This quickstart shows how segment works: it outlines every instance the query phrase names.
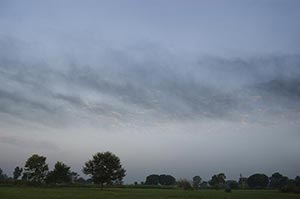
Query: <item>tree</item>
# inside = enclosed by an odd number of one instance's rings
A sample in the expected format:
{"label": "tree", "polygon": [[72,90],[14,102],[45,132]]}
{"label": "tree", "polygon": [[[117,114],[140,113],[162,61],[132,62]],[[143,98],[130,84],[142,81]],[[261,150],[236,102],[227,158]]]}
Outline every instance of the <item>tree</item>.
{"label": "tree", "polygon": [[280,188],[285,185],[287,184],[288,178],[289,177],[284,176],[278,172],[277,172],[273,174],[272,175],[270,178],[270,187],[273,188]]}
{"label": "tree", "polygon": [[145,184],[148,185],[158,185],[159,183],[159,175],[155,174],[153,174],[146,177],[146,179]]}
{"label": "tree", "polygon": [[28,158],[28,159],[25,164],[24,170],[25,170],[24,174],[22,175],[26,176],[26,179],[32,181],[36,183],[42,183],[44,180],[47,174],[48,170],[48,166],[46,163],[46,157],[37,155],[38,154],[35,154]]}
{"label": "tree", "polygon": [[181,179],[177,181],[177,185],[180,189],[181,188],[185,190],[189,190],[192,189],[192,185],[191,185],[190,181],[189,181],[185,179]]}
{"label": "tree", "polygon": [[220,188],[226,187],[225,186],[225,181],[226,177],[224,173],[220,173],[216,175],[213,175],[211,180],[209,182],[210,185],[217,189]]}
{"label": "tree", "polygon": [[171,185],[175,185],[176,181],[176,180],[173,176],[169,175],[167,175],[163,174],[159,176],[159,184],[164,185],[168,185],[166,186]]}
{"label": "tree", "polygon": [[86,162],[84,167],[83,168],[83,173],[91,176],[95,184],[100,184],[102,190],[104,184],[111,184],[122,183],[122,180],[125,175],[126,170],[122,167],[119,157],[110,152],[104,152],[102,153],[96,153],[92,158],[92,159]]}
{"label": "tree", "polygon": [[269,177],[264,174],[253,174],[255,175],[251,175],[247,180],[247,183],[250,188],[266,188],[269,182]]}
{"label": "tree", "polygon": [[46,182],[49,183],[70,183],[71,181],[71,174],[70,167],[61,162],[57,162],[54,167],[54,170],[49,172],[46,178]]}
{"label": "tree", "polygon": [[14,170],[13,175],[13,179],[16,180],[20,177],[23,171],[23,169],[17,166]]}
{"label": "tree", "polygon": [[200,187],[201,180],[202,180],[200,176],[194,176],[193,179],[193,188],[195,189],[199,189]]}

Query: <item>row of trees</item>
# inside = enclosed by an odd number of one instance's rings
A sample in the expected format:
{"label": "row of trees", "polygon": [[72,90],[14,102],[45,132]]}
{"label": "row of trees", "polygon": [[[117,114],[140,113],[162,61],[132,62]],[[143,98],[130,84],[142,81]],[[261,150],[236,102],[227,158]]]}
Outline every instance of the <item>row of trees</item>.
{"label": "row of trees", "polygon": [[190,180],[182,179],[176,181],[175,177],[168,175],[163,174],[161,175],[153,174],[146,177],[145,185],[176,185],[184,189],[195,189],[206,188],[225,189],[223,188],[232,189],[243,189],[247,188],[256,189],[262,189],[269,188],[278,189],[287,186],[291,185],[300,186],[300,177],[298,176],[294,179],[290,179],[277,172],[270,177],[264,174],[254,174],[246,178],[241,175],[238,181],[232,180],[226,180],[226,176],[224,173],[214,174],[208,182],[202,180],[201,176],[194,176],[191,182]]}
{"label": "row of trees", "polygon": [[[46,162],[46,157],[35,154],[27,159],[23,168],[18,166],[14,170],[12,179],[16,181],[21,178],[22,181],[29,182],[36,184],[65,184],[86,181],[82,178],[77,178],[80,176],[75,172],[71,172],[71,168],[62,162],[58,162],[54,165],[54,169],[50,171],[47,163]],[[126,171],[122,166],[120,160],[117,156],[110,152],[106,152],[102,153],[97,153],[89,160],[85,163],[82,170],[84,174],[91,176],[91,181],[95,184],[100,184],[102,188],[104,184],[110,185],[115,184],[121,184]],[[4,174],[0,168],[0,182],[9,178]]]}

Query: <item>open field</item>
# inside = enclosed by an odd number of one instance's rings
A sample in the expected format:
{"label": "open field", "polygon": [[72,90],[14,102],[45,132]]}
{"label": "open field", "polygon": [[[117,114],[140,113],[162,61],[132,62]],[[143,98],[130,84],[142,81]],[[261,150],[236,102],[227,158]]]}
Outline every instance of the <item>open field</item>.
{"label": "open field", "polygon": [[205,199],[270,199],[300,199],[300,194],[291,194],[279,193],[278,191],[268,190],[235,190],[231,193],[226,193],[222,190],[209,190],[195,191],[173,190],[151,189],[120,189],[114,188],[106,189],[102,191],[97,188],[43,188],[21,187],[0,187],[0,198],[3,199],[98,199],[102,198],[107,199],[111,198],[118,199],[163,199],[167,198],[186,199],[192,199],[196,198]]}

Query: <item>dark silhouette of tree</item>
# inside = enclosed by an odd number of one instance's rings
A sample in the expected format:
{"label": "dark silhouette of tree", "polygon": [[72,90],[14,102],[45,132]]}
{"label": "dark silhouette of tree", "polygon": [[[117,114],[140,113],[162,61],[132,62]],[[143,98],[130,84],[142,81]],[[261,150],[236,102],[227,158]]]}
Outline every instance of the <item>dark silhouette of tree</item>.
{"label": "dark silhouette of tree", "polygon": [[96,153],[92,158],[92,159],[86,162],[84,167],[83,168],[83,173],[84,173],[91,176],[95,184],[100,184],[102,189],[104,184],[114,184],[118,183],[118,184],[122,183],[122,180],[125,175],[125,170],[122,166],[119,157],[110,152],[106,152],[102,153]]}
{"label": "dark silhouette of tree", "polygon": [[202,180],[200,176],[194,176],[193,179],[193,188],[195,189],[199,189],[200,187],[201,180]]}
{"label": "dark silhouette of tree", "polygon": [[209,184],[213,187],[217,189],[220,188],[224,188],[225,186],[225,181],[226,177],[224,173],[220,173],[216,175],[213,175],[211,181],[210,179]]}
{"label": "dark silhouette of tree", "polygon": [[44,180],[47,174],[48,170],[48,166],[46,163],[46,157],[37,155],[38,154],[35,154],[28,158],[28,159],[25,164],[24,171],[24,175],[25,175],[27,180],[32,181],[36,183],[42,183]]}
{"label": "dark silhouette of tree", "polygon": [[288,181],[288,177],[284,176],[278,172],[277,172],[273,174],[272,175],[270,178],[270,187],[273,188],[281,188],[281,187],[286,185]]}
{"label": "dark silhouette of tree", "polygon": [[173,176],[169,175],[168,175],[163,174],[159,176],[159,184],[164,185],[174,185],[176,184],[176,180]]}
{"label": "dark silhouette of tree", "polygon": [[145,184],[148,185],[158,185],[159,183],[159,175],[155,174],[153,174],[146,177],[146,179]]}
{"label": "dark silhouette of tree", "polygon": [[13,179],[16,180],[22,175],[23,169],[18,166],[14,169],[13,175]]}
{"label": "dark silhouette of tree", "polygon": [[70,183],[71,181],[71,174],[70,167],[61,162],[57,162],[54,167],[54,170],[49,172],[46,178],[46,182],[49,183]]}
{"label": "dark silhouette of tree", "polygon": [[247,183],[250,188],[266,188],[268,186],[269,180],[268,176],[267,176],[264,174],[255,174],[253,175],[252,175],[248,178]]}

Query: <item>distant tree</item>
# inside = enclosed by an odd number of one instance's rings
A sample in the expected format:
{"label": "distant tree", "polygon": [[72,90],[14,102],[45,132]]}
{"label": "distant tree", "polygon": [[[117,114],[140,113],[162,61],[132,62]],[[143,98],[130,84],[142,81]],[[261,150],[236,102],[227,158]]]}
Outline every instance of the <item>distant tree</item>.
{"label": "distant tree", "polygon": [[36,183],[42,183],[44,180],[47,174],[48,170],[48,166],[46,163],[46,157],[37,155],[38,154],[35,154],[28,158],[28,159],[25,164],[24,171],[25,169],[24,174],[25,174],[27,179]]}
{"label": "distant tree", "polygon": [[145,184],[148,185],[158,185],[159,183],[159,175],[155,174],[153,174],[146,177],[146,179]]}
{"label": "distant tree", "polygon": [[174,185],[176,184],[176,180],[173,176],[169,175],[167,175],[163,174],[159,176],[159,184],[164,185],[168,185],[166,186],[170,185]]}
{"label": "distant tree", "polygon": [[287,185],[288,179],[288,177],[284,176],[278,172],[277,172],[273,174],[272,175],[270,178],[270,187],[273,188],[281,188],[283,186]]}
{"label": "distant tree", "polygon": [[70,167],[61,162],[57,162],[54,167],[54,170],[49,172],[46,178],[46,182],[49,183],[70,183],[71,181],[71,174]]}
{"label": "distant tree", "polygon": [[189,181],[186,179],[181,179],[177,181],[177,185],[180,189],[181,188],[185,190],[189,190],[192,189],[192,185],[191,185],[190,181]]}
{"label": "distant tree", "polygon": [[134,185],[137,186],[138,184],[137,180],[136,182],[135,180]]}
{"label": "distant tree", "polygon": [[294,181],[295,181],[296,186],[300,186],[300,176],[297,176]]}
{"label": "distant tree", "polygon": [[202,180],[200,176],[194,176],[193,179],[193,188],[195,189],[199,189],[200,187],[201,180]]}
{"label": "distant tree", "polygon": [[0,181],[3,180],[7,179],[8,178],[6,174],[4,174],[2,169],[0,167]]}
{"label": "distant tree", "polygon": [[16,167],[15,168],[13,174],[13,179],[16,180],[22,175],[23,169],[18,166]]}
{"label": "distant tree", "polygon": [[267,176],[264,174],[256,174],[252,175],[248,178],[247,183],[248,184],[250,188],[266,188],[268,186],[269,180],[268,176]]}
{"label": "distant tree", "polygon": [[217,189],[220,188],[224,188],[225,186],[225,181],[226,177],[224,173],[220,173],[216,175],[213,175],[211,181],[210,179],[209,184],[213,187]]}
{"label": "distant tree", "polygon": [[125,175],[125,170],[122,166],[119,157],[110,152],[106,152],[102,153],[96,153],[92,158],[92,159],[86,162],[84,167],[83,168],[83,173],[84,173],[91,176],[95,184],[100,184],[102,189],[104,184],[109,184],[122,183],[122,180]]}

